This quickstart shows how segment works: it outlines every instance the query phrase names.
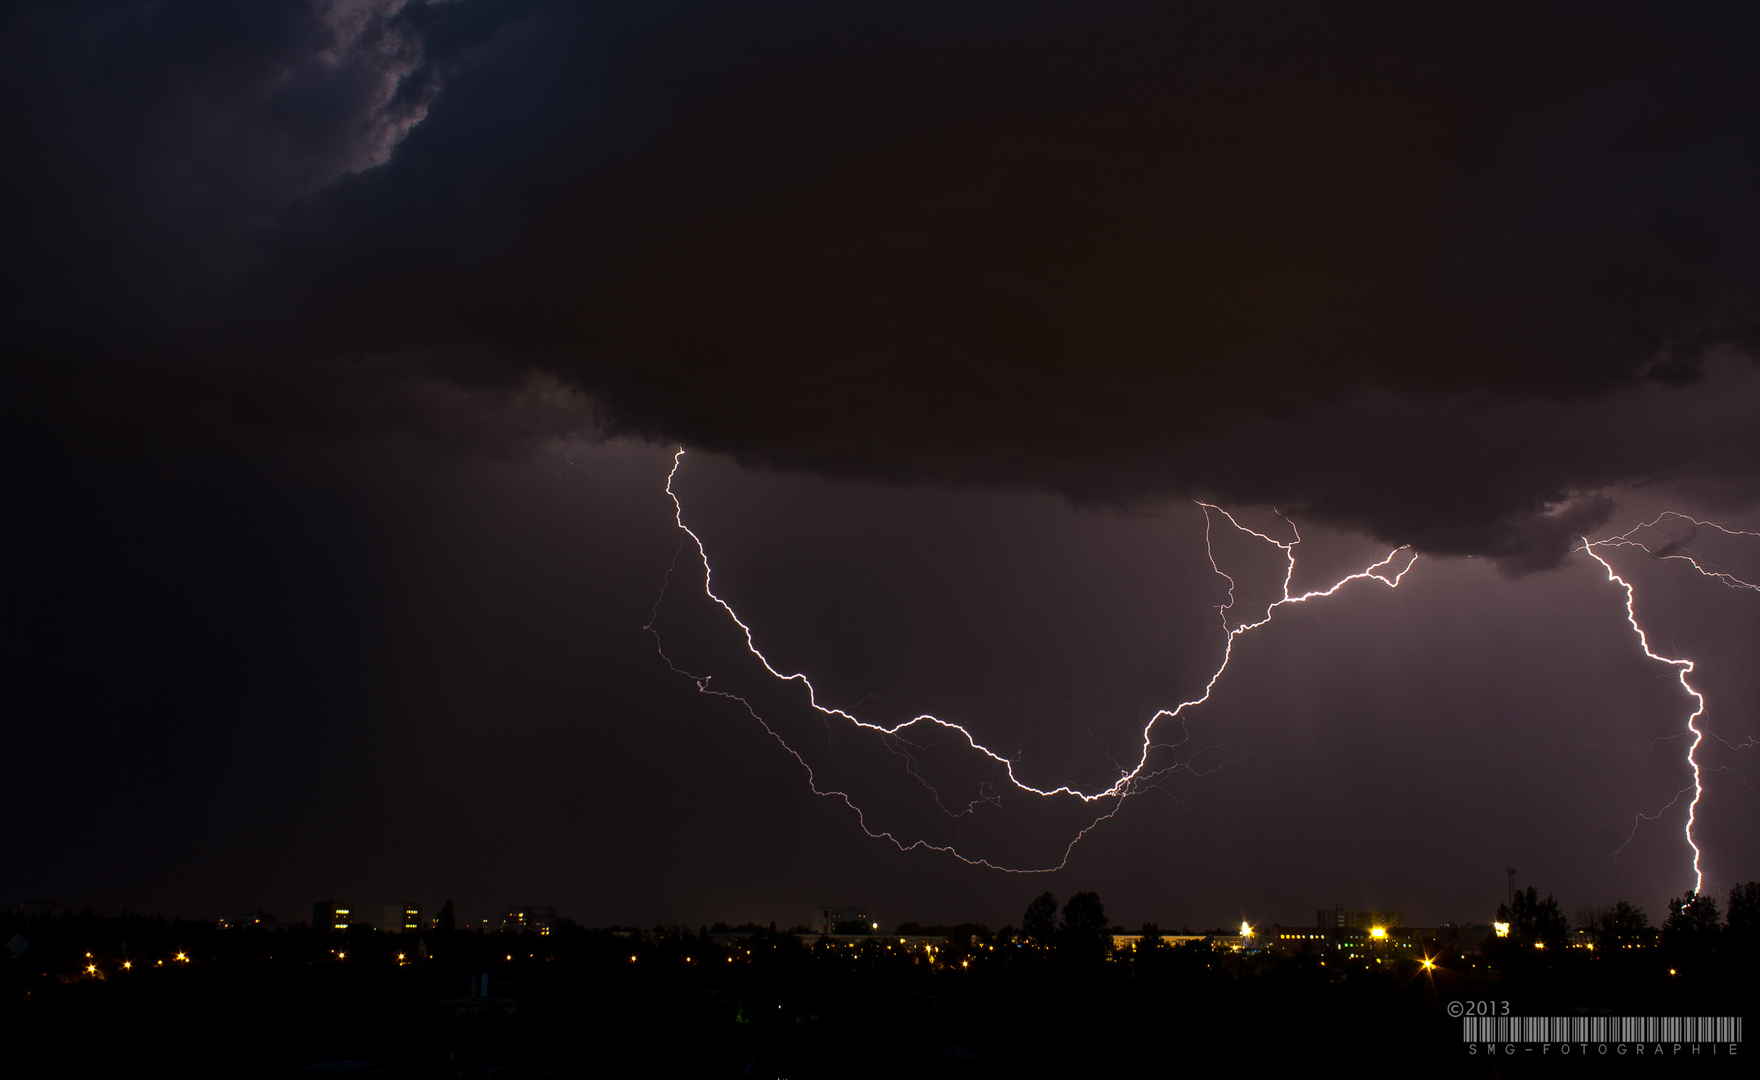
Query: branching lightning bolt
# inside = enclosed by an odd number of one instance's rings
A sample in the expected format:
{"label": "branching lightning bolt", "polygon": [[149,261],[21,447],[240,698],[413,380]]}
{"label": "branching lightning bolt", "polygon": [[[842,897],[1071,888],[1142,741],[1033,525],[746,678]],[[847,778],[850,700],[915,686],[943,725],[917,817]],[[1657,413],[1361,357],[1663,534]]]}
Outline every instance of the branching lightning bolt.
{"label": "branching lightning bolt", "polygon": [[[923,723],[957,734],[969,749],[990,760],[1016,791],[1045,798],[1067,798],[1107,807],[1071,838],[1056,865],[1022,868],[1005,866],[924,840],[905,840],[869,824],[867,814],[846,791],[821,786],[810,763],[776,731],[744,696],[710,687],[711,676],[684,671],[668,657],[654,625],[673,571],[669,569],[647,630],[654,635],[658,653],[673,671],[692,679],[700,692],[736,701],[804,768],[813,793],[842,800],[868,836],[892,842],[900,851],[927,850],[949,855],[967,864],[1013,873],[1049,873],[1065,867],[1077,845],[1095,828],[1116,815],[1126,799],[1153,787],[1163,776],[1181,769],[1196,772],[1185,762],[1152,770],[1149,757],[1157,745],[1153,731],[1162,720],[1182,721],[1184,713],[1208,703],[1226,673],[1239,639],[1271,622],[1279,608],[1330,597],[1355,581],[1371,579],[1396,589],[1416,564],[1417,555],[1408,545],[1395,548],[1382,559],[1321,589],[1292,593],[1300,529],[1285,517],[1294,539],[1285,541],[1245,526],[1224,507],[1198,501],[1205,518],[1206,548],[1213,572],[1228,584],[1227,600],[1216,606],[1224,634],[1222,658],[1196,697],[1156,711],[1144,725],[1137,763],[1128,769],[1119,764],[1117,778],[1101,789],[1089,790],[1070,784],[1039,788],[1016,774],[1016,761],[981,744],[964,725],[925,713],[892,727],[865,721],[846,709],[820,704],[816,688],[805,674],[780,672],[758,647],[752,629],[713,588],[713,572],[703,540],[684,521],[682,502],[673,487],[686,452],[677,450],[664,490],[673,503],[682,552],[687,537],[703,562],[704,594],[741,630],[748,651],[775,680],[804,686],[811,709],[824,717],[880,736],[887,747],[905,758],[908,772],[927,788],[946,814],[960,818],[982,803],[1000,804],[1001,797],[988,782],[963,811],[948,810],[909,752],[904,730]],[[1599,548],[1636,548],[1655,560],[1683,563],[1700,575],[1735,590],[1760,592],[1760,585],[1709,565],[1682,549],[1703,529],[1733,537],[1760,538],[1760,533],[1742,531],[1670,511],[1625,532],[1599,541],[1582,540],[1582,549],[1602,567],[1609,581],[1625,591],[1626,617],[1646,657],[1675,669],[1680,685],[1695,704],[1679,734],[1662,738],[1691,737],[1687,755],[1693,781],[1654,814],[1637,814],[1633,836],[1644,821],[1655,821],[1690,793],[1684,836],[1691,851],[1695,892],[1703,889],[1702,853],[1695,834],[1705,775],[1697,754],[1706,736],[1718,737],[1700,726],[1708,702],[1689,677],[1697,669],[1694,660],[1657,653],[1635,613],[1635,588],[1598,552]],[[1217,562],[1213,535],[1219,519],[1240,533],[1280,549],[1286,562],[1281,592],[1258,619],[1231,623],[1237,583]],[[1654,547],[1634,538],[1644,530],[1656,528],[1666,520],[1676,520],[1692,527],[1687,537]],[[1750,739],[1732,749],[1744,749],[1756,742]]]}
{"label": "branching lightning bolt", "polygon": [[[1635,547],[1657,561],[1684,561],[1702,576],[1715,580],[1732,589],[1760,592],[1760,585],[1742,579],[1728,573],[1707,569],[1692,555],[1683,553],[1681,549],[1703,528],[1710,528],[1732,537],[1760,538],[1760,533],[1730,529],[1718,523],[1696,519],[1673,511],[1669,511],[1622,534],[1594,543],[1595,547]],[[1655,528],[1666,519],[1677,519],[1691,524],[1694,530],[1686,537],[1654,549],[1630,537],[1642,530]]]}
{"label": "branching lightning bolt", "polygon": [[[1584,536],[1582,550],[1602,566],[1610,582],[1624,589],[1627,620],[1635,632],[1643,652],[1651,659],[1675,667],[1680,684],[1695,704],[1685,723],[1686,732],[1691,738],[1686,757],[1692,773],[1692,785],[1679,791],[1671,801],[1654,814],[1638,814],[1628,845],[1643,821],[1655,821],[1690,791],[1684,835],[1691,852],[1695,895],[1703,889],[1702,853],[1694,834],[1698,809],[1703,793],[1703,776],[1697,752],[1707,733],[1698,725],[1706,710],[1706,698],[1687,678],[1696,670],[1693,660],[1662,655],[1654,651],[1635,613],[1635,591],[1633,585],[1615,572],[1611,565],[1595,548],[1636,548],[1657,561],[1681,561],[1703,576],[1733,589],[1760,591],[1760,586],[1724,572],[1709,569],[1681,549],[1702,529],[1711,528],[1732,537],[1760,537],[1760,533],[1744,532],[1668,510],[1654,519],[1613,537],[1591,543]],[[1643,530],[1652,529],[1668,518],[1691,524],[1693,530],[1688,536],[1654,549],[1631,537]]]}
{"label": "branching lightning bolt", "polygon": [[[674,503],[677,529],[694,544],[704,565],[704,595],[723,610],[743,634],[747,649],[774,679],[804,686],[810,707],[821,715],[879,735],[891,746],[903,741],[901,731],[919,723],[935,725],[961,736],[968,747],[997,765],[1015,789],[1035,796],[1073,798],[1085,804],[1105,804],[1108,808],[1076,833],[1055,865],[1029,868],[1007,867],[923,840],[908,841],[869,826],[866,814],[846,791],[820,787],[810,763],[769,725],[745,697],[710,687],[711,677],[680,669],[667,655],[654,625],[672,573],[670,569],[653,617],[644,628],[654,635],[658,653],[671,669],[695,681],[699,692],[736,701],[803,766],[814,794],[841,799],[855,814],[862,830],[872,838],[888,840],[902,851],[925,850],[944,853],[968,864],[1014,873],[1049,873],[1062,869],[1081,840],[1098,825],[1116,815],[1126,799],[1144,790],[1169,773],[1189,766],[1181,764],[1154,770],[1149,768],[1154,728],[1161,720],[1179,720],[1186,711],[1206,704],[1226,671],[1239,639],[1271,622],[1279,608],[1329,597],[1354,582],[1371,579],[1396,589],[1418,559],[1409,546],[1397,547],[1376,563],[1341,578],[1328,588],[1291,594],[1300,532],[1288,518],[1294,539],[1286,542],[1246,527],[1220,506],[1199,502],[1206,519],[1206,545],[1213,571],[1229,583],[1228,600],[1217,607],[1225,634],[1223,657],[1198,696],[1154,713],[1144,725],[1138,762],[1103,789],[1088,792],[1070,784],[1041,788],[1025,782],[1015,773],[1015,761],[979,743],[966,727],[925,713],[891,727],[862,720],[849,711],[820,704],[815,687],[805,674],[780,672],[757,646],[751,629],[728,602],[714,592],[710,562],[702,539],[684,522],[682,504],[673,487],[686,451],[678,449],[664,490]],[[1229,624],[1236,583],[1217,563],[1211,535],[1218,516],[1240,532],[1281,549],[1287,562],[1280,596],[1269,604],[1262,619]],[[927,785],[913,767],[910,772]]]}

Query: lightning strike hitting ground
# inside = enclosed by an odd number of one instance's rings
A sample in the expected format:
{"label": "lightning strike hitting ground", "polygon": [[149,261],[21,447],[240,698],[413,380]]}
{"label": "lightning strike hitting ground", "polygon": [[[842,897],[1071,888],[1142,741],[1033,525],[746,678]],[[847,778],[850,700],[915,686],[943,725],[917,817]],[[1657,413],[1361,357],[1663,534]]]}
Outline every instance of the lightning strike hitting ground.
{"label": "lightning strike hitting ground", "polygon": [[[925,713],[892,727],[866,722],[844,709],[820,705],[813,683],[802,673],[786,674],[776,669],[755,643],[752,630],[712,588],[712,571],[703,540],[683,522],[682,504],[672,487],[686,453],[679,449],[664,490],[674,503],[676,527],[696,546],[704,566],[704,595],[721,608],[743,634],[747,648],[770,675],[784,682],[797,682],[806,688],[810,707],[825,717],[837,719],[890,740],[899,739],[902,731],[916,724],[931,724],[958,734],[970,749],[1001,767],[1014,789],[1045,798],[1060,797],[1108,807],[1072,837],[1057,865],[1028,868],[1007,867],[923,840],[902,841],[889,831],[870,828],[865,813],[845,791],[820,787],[810,763],[771,727],[744,696],[710,688],[711,677],[680,669],[667,655],[654,624],[671,575],[670,568],[653,616],[644,628],[654,635],[658,652],[672,670],[693,680],[700,692],[736,701],[803,766],[814,794],[838,798],[855,813],[863,831],[872,838],[888,840],[904,851],[923,849],[948,854],[965,863],[1015,873],[1049,873],[1063,868],[1077,845],[1091,830],[1115,815],[1126,800],[1184,764],[1151,771],[1148,767],[1155,725],[1206,703],[1227,669],[1238,639],[1270,622],[1280,607],[1330,597],[1352,582],[1371,579],[1395,589],[1418,560],[1415,552],[1404,546],[1393,549],[1385,558],[1324,588],[1291,595],[1299,532],[1291,521],[1292,541],[1281,541],[1242,525],[1228,511],[1208,503],[1198,503],[1205,515],[1207,549],[1214,572],[1229,583],[1228,600],[1217,607],[1225,635],[1223,657],[1197,697],[1157,711],[1145,723],[1138,762],[1103,790],[1085,791],[1068,784],[1044,789],[1024,782],[1014,773],[1015,762],[981,744],[961,725]],[[1211,536],[1217,516],[1242,533],[1279,548],[1284,554],[1286,565],[1281,594],[1256,621],[1229,624],[1236,582],[1216,562]]]}
{"label": "lightning strike hitting ground", "polygon": [[[1595,549],[1599,547],[1636,548],[1655,560],[1684,562],[1697,573],[1732,588],[1760,592],[1760,587],[1733,575],[1708,568],[1681,550],[1705,527],[1732,537],[1760,537],[1760,533],[1733,530],[1714,522],[1703,521],[1670,510],[1619,535],[1591,543],[1584,536],[1582,550],[1602,566],[1610,582],[1625,590],[1627,619],[1647,657],[1675,668],[1680,684],[1696,704],[1684,723],[1690,739],[1687,755],[1693,782],[1654,814],[1639,814],[1632,835],[1643,821],[1657,820],[1691,790],[1684,835],[1691,852],[1695,895],[1703,891],[1702,853],[1694,835],[1698,809],[1703,793],[1703,778],[1697,752],[1707,733],[1697,723],[1706,711],[1706,699],[1687,679],[1696,667],[1692,660],[1661,655],[1652,650],[1648,636],[1635,616],[1635,590]],[[1654,549],[1631,537],[1644,530],[1654,529],[1670,518],[1691,525],[1689,535]]]}

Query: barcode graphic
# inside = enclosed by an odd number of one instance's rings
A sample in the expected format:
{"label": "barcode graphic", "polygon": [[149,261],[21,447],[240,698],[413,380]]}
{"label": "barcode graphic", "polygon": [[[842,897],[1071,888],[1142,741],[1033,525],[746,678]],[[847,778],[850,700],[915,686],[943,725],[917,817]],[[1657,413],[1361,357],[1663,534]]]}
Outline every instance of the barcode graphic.
{"label": "barcode graphic", "polygon": [[1742,1017],[1655,1017],[1507,1016],[1479,1017],[1463,1017],[1463,1041],[1473,1043],[1738,1043],[1742,1041]]}

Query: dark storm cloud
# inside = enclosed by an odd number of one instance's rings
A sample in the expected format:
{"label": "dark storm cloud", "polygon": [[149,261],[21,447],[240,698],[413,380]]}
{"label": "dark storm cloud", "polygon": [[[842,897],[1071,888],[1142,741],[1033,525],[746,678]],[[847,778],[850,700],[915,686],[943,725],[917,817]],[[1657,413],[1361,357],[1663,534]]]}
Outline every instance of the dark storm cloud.
{"label": "dark storm cloud", "polygon": [[[423,5],[383,3],[33,7],[16,10],[7,33],[15,144],[30,148],[9,188],[25,260],[20,323],[41,361],[178,369],[237,408],[305,424],[421,423],[461,438],[517,441],[586,422],[578,391],[603,430],[685,441],[771,467],[850,477],[1038,486],[1101,502],[1191,493],[1279,505],[1435,551],[1492,554],[1513,570],[1544,567],[1608,515],[1607,488],[1657,481],[1697,484],[1739,503],[1756,494],[1754,345],[1760,336],[1760,79],[1752,65],[1760,24],[1749,5],[1193,5],[925,4]],[[150,364],[122,355],[143,322],[158,332]]]}
{"label": "dark storm cloud", "polygon": [[[322,188],[340,175],[381,164],[404,133],[421,120],[440,83],[426,60],[413,5],[403,0],[298,0],[245,5],[188,1],[168,4],[69,3],[9,5],[3,22],[4,118],[10,161],[5,178],[9,302],[38,336],[68,335],[108,345],[144,327],[93,327],[89,316],[145,315],[156,330],[163,319],[213,319],[212,292],[237,265],[239,239],[273,221],[293,200]],[[178,326],[177,338],[189,338],[191,327]]]}

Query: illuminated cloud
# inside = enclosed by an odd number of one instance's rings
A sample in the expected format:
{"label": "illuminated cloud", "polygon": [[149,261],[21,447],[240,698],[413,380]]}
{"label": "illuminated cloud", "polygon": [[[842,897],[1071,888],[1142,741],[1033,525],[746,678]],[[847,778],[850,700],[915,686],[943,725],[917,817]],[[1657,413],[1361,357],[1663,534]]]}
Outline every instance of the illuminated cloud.
{"label": "illuminated cloud", "polygon": [[[95,5],[85,22],[36,7],[42,61],[13,72],[14,99],[62,116],[123,114],[151,137],[82,144],[71,123],[24,128],[39,168],[9,182],[40,214],[21,232],[23,337],[109,377],[181,379],[253,417],[302,427],[411,426],[496,447],[522,447],[571,429],[684,442],[766,467],[837,477],[1056,490],[1079,501],[1125,505],[1172,496],[1269,503],[1429,552],[1487,554],[1515,574],[1556,565],[1632,485],[1679,484],[1722,506],[1750,505],[1760,474],[1752,439],[1760,264],[1760,79],[1750,61],[1757,17],[1739,4],[1680,7],[1363,6],[1321,17],[1301,5],[1047,5],[1025,14],[976,4],[565,6],[322,1],[240,13],[199,5]],[[84,63],[120,73],[93,87],[66,74]]]}

